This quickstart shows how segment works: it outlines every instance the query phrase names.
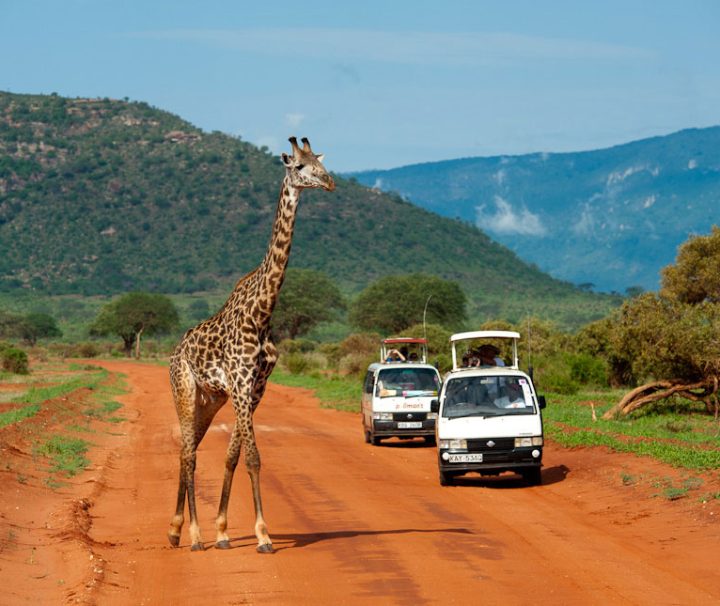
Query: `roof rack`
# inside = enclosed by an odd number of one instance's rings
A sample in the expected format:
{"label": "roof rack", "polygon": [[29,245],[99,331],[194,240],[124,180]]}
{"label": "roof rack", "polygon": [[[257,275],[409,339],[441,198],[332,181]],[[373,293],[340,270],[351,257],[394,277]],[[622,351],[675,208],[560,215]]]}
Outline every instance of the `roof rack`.
{"label": "roof rack", "polygon": [[459,370],[456,344],[462,341],[470,341],[480,339],[512,339],[512,362],[509,368],[518,369],[519,367],[517,348],[517,344],[520,337],[520,333],[513,331],[486,330],[482,331],[473,331],[453,334],[450,338],[452,353],[453,370]]}
{"label": "roof rack", "polygon": [[403,337],[384,338],[381,342],[380,355],[380,362],[386,362],[389,352],[393,349],[405,346],[418,354],[418,362],[426,363],[427,359],[427,341],[425,338]]}

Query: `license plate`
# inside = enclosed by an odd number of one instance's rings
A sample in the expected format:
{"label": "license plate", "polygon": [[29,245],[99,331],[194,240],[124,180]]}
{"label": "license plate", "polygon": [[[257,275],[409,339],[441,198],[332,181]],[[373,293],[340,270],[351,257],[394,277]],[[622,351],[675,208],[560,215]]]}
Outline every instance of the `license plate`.
{"label": "license plate", "polygon": [[417,429],[422,428],[422,422],[398,422],[398,428],[401,429]]}
{"label": "license plate", "polygon": [[483,461],[483,453],[472,453],[470,454],[450,454],[448,459],[450,463],[460,463],[479,462]]}

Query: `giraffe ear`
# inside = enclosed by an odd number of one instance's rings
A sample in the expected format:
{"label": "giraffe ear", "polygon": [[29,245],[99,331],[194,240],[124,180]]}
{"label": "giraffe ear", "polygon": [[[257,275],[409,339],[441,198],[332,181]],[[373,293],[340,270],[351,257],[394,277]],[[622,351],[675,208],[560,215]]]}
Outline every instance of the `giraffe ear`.
{"label": "giraffe ear", "polygon": [[324,154],[320,154],[315,156],[318,161],[322,163],[324,159]]}
{"label": "giraffe ear", "polygon": [[286,167],[290,167],[291,165],[291,160],[289,156],[285,153],[281,153],[281,158],[283,163]]}

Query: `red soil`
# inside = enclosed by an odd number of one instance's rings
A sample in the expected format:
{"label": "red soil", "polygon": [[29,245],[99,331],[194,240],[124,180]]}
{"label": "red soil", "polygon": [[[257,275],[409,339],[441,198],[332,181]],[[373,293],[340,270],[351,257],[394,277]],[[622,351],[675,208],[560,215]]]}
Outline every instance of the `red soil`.
{"label": "red soil", "polygon": [[166,535],[175,502],[178,470],[178,430],[166,368],[129,362],[92,362],[126,375],[131,392],[120,399],[127,422],[115,425],[97,423],[85,439],[93,443],[90,468],[56,491],[46,486],[47,471],[32,453],[33,430],[51,432],[50,420],[40,417],[0,430],[0,598],[2,604],[333,604],[359,604],[371,601],[383,604],[720,604],[720,567],[716,564],[720,532],[720,499],[699,500],[699,494],[720,494],[718,473],[704,475],[703,487],[676,501],[665,499],[657,485],[672,479],[677,486],[690,474],[641,458],[594,449],[569,450],[547,445],[542,486],[528,487],[511,475],[493,479],[467,478],[445,489],[438,484],[435,451],[419,442],[392,442],[374,448],[363,441],[359,415],[322,409],[308,391],[271,385],[254,421],[263,463],[262,479],[265,514],[277,553],[271,555],[256,554],[249,483],[241,463],[236,474],[229,514],[230,551],[213,550],[214,524],[232,415],[229,405],[220,412],[199,450],[197,477],[200,520],[207,551],[190,552],[186,527],[178,550],[170,547]]}

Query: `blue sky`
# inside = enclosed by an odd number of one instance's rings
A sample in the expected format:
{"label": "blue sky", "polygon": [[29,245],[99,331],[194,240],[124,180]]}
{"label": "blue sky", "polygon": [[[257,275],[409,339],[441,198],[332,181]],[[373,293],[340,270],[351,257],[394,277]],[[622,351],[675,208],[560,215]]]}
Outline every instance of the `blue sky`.
{"label": "blue sky", "polygon": [[174,113],[207,131],[218,130],[279,152],[288,149],[287,136],[308,136],[331,170],[343,172],[465,157],[595,149],[685,128],[720,125],[720,3],[716,0],[575,0],[458,0],[268,1],[221,0],[0,0],[0,90],[18,93],[57,93],[64,96],[130,98]]}

